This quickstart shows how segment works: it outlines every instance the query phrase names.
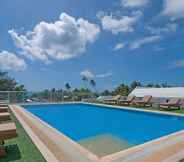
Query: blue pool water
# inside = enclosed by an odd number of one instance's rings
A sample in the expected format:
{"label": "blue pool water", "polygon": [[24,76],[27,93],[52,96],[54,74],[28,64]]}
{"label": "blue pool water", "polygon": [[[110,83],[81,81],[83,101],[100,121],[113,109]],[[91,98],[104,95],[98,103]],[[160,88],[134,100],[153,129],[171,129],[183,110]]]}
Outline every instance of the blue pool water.
{"label": "blue pool water", "polygon": [[144,112],[140,112],[132,110],[123,110],[98,106],[83,104],[63,104],[61,105],[28,105],[24,106],[27,110],[37,116],[41,119],[46,122],[72,139],[76,141],[95,136],[103,134],[110,134],[123,140],[126,140],[130,145],[134,145],[141,144],[146,142],[177,131],[184,129],[184,117],[173,116],[157,114]]}

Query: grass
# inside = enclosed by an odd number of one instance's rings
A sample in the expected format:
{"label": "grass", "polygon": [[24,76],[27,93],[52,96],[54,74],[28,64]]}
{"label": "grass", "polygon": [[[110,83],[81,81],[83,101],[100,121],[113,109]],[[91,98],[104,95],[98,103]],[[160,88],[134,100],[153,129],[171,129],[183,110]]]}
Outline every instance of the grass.
{"label": "grass", "polygon": [[11,114],[12,121],[14,121],[16,125],[17,129],[18,137],[7,141],[5,145],[7,148],[6,147],[7,152],[7,156],[2,158],[0,158],[0,162],[46,162],[45,160],[39,151],[36,147],[32,142],[28,135],[27,135],[25,131],[18,121],[17,120],[13,114]]}
{"label": "grass", "polygon": [[[157,107],[152,107],[150,108],[146,108],[147,110],[152,109],[150,110],[155,110],[165,112],[171,112],[180,114],[184,114],[184,109],[183,108],[181,109],[177,109],[173,110],[175,109],[171,110],[164,110]],[[145,108],[144,107],[144,109],[145,109]]]}

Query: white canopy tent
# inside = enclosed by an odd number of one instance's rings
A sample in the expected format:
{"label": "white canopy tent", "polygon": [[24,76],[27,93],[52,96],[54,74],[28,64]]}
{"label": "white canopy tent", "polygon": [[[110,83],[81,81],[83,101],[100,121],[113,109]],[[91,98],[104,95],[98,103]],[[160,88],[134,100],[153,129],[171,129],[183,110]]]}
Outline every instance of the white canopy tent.
{"label": "white canopy tent", "polygon": [[152,97],[161,98],[174,98],[172,97],[179,98],[183,98],[184,100],[184,87],[179,87],[163,88],[153,88],[137,87],[139,88],[135,88],[130,94],[131,96],[133,95],[137,97],[144,97],[146,95],[151,95]]}

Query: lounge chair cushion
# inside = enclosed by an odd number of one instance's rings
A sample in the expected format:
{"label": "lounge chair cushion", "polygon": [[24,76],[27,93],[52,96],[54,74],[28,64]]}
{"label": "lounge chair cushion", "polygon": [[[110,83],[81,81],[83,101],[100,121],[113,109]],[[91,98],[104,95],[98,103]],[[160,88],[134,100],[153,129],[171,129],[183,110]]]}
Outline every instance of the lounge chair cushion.
{"label": "lounge chair cushion", "polygon": [[15,123],[3,123],[5,124],[0,124],[0,140],[5,140],[10,139],[16,137],[17,137],[16,128],[16,127]]}
{"label": "lounge chair cushion", "polygon": [[6,112],[2,112],[4,113],[0,113],[0,121],[3,121],[11,119],[10,118],[10,113]]}
{"label": "lounge chair cushion", "polygon": [[180,104],[180,102],[181,100],[177,98],[173,98],[169,100],[169,102],[160,103],[161,106],[179,106]]}
{"label": "lounge chair cushion", "polygon": [[118,101],[123,102],[132,102],[135,97],[133,96],[128,96],[127,98],[123,97],[125,98],[120,98],[120,100]]}
{"label": "lounge chair cushion", "polygon": [[7,112],[8,111],[8,107],[0,107],[0,112]]}

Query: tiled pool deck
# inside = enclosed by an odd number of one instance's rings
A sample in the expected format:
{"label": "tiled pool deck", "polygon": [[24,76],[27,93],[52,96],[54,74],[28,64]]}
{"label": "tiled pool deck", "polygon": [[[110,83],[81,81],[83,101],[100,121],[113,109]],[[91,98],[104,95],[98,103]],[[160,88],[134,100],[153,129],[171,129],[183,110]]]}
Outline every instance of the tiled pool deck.
{"label": "tiled pool deck", "polygon": [[[21,107],[16,105],[11,105],[10,108],[24,128],[34,143],[48,162],[177,162],[184,157],[184,130],[149,142],[115,153],[108,155],[100,157],[94,154],[55,129],[50,126],[32,114]],[[180,116],[184,116],[184,115],[180,114],[171,113],[155,111],[135,109],[133,108],[135,110],[141,111],[145,111],[157,113],[175,115]],[[115,108],[126,109],[132,109],[127,107],[113,106]],[[106,106],[112,108],[112,106],[105,105]]]}

